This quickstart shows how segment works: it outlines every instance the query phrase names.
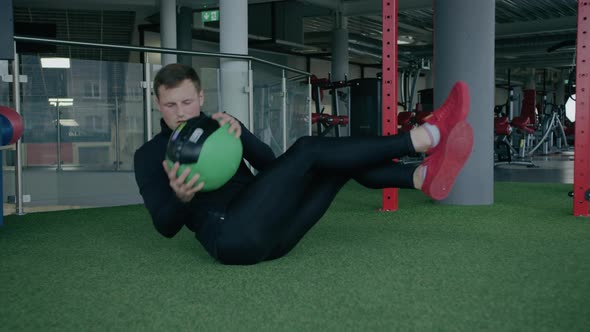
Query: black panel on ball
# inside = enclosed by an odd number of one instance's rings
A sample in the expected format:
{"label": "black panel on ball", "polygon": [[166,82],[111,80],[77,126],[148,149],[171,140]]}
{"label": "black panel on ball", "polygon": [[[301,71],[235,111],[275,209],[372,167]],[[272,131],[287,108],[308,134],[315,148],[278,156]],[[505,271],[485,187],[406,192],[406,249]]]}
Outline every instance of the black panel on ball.
{"label": "black panel on ball", "polygon": [[197,162],[203,145],[209,136],[219,128],[219,124],[217,120],[202,114],[201,116],[190,119],[181,127],[179,126],[171,135],[167,148],[167,157],[173,162],[178,162],[181,164],[188,164]]}

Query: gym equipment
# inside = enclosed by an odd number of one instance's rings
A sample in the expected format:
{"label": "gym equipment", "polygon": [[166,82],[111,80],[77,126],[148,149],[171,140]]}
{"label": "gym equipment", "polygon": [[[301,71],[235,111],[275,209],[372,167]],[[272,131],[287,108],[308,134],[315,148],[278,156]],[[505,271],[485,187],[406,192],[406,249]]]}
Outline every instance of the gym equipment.
{"label": "gym equipment", "polygon": [[[584,199],[589,202],[590,202],[590,189],[588,190],[584,193]],[[575,197],[574,196],[574,191],[570,191],[569,193],[568,191],[568,196],[571,198]]]}
{"label": "gym equipment", "polygon": [[[339,126],[345,126],[349,124],[349,120],[348,116],[338,115],[333,115],[322,113],[312,113],[312,124],[317,124],[319,129],[318,132],[318,136],[325,136],[330,133],[333,128],[337,128]],[[336,136],[337,138],[339,135],[338,130]]]}
{"label": "gym equipment", "polygon": [[532,158],[536,151],[543,147],[542,154],[546,155],[556,152],[560,152],[565,149],[569,148],[565,131],[562,122],[564,110],[563,107],[552,103],[544,102],[544,108],[541,114],[541,126],[535,126],[536,120],[531,124],[531,117],[515,117],[510,124],[512,127],[516,128],[521,135],[520,144],[520,148],[517,155],[522,159],[527,158]]}
{"label": "gym equipment", "polygon": [[[520,116],[512,117],[514,105],[514,92],[509,83],[510,94],[506,105],[496,106],[494,122],[495,137],[494,156],[495,166],[506,164],[524,165],[530,167],[536,167],[532,160],[535,153],[542,147],[542,154],[546,155],[569,148],[565,129],[563,123],[565,119],[565,111],[564,107],[547,101],[547,97],[544,92],[542,104],[537,114],[536,91],[532,89],[524,90],[524,98],[522,104],[522,112]],[[505,113],[503,107],[507,108]]]}
{"label": "gym equipment", "polygon": [[[349,118],[346,116],[339,115],[341,116],[339,116],[327,114],[321,114],[313,113],[312,116],[312,124],[320,123],[326,126],[337,126],[335,125],[343,126],[347,125],[349,122]],[[322,136],[322,134],[319,135]]]}
{"label": "gym equipment", "polygon": [[224,185],[236,172],[241,162],[243,150],[241,140],[228,132],[229,123],[220,128],[218,121],[204,115],[190,119],[179,126],[172,133],[168,143],[166,154],[166,161],[169,167],[173,167],[175,162],[179,162],[180,166],[177,173],[178,177],[187,167],[191,171],[185,182],[189,182],[196,173],[201,174],[197,184],[204,181],[204,186],[201,191],[213,191]]}
{"label": "gym equipment", "polygon": [[378,78],[363,78],[350,81],[350,107],[351,123],[350,132],[351,136],[359,137],[372,136],[379,136],[383,135],[382,113],[382,80]]}
{"label": "gym equipment", "polygon": [[[312,100],[314,101],[315,109],[315,113],[312,113],[312,124],[317,124],[317,136],[326,136],[333,130],[336,138],[340,136],[340,127],[345,126],[349,124],[349,120],[347,116],[339,115],[339,99],[346,103],[350,110],[349,88],[351,84],[348,80],[331,82],[329,78],[318,78],[313,74],[310,79],[310,82],[312,86]],[[324,113],[324,108],[321,104],[324,94],[324,90],[329,90],[331,97],[332,114]],[[345,88],[347,92],[339,91]]]}
{"label": "gym equipment", "polygon": [[425,89],[418,91],[418,103],[420,106],[417,105],[416,108],[420,111],[427,111],[429,112],[433,111],[434,107],[434,89],[432,88],[427,88],[429,89]]}
{"label": "gym equipment", "polygon": [[[494,150],[494,166],[508,164],[521,165],[531,167],[537,167],[526,154],[526,147],[530,145],[530,138],[534,136],[534,130],[528,127],[528,118],[522,120],[516,119],[511,122],[510,123],[508,117],[494,117],[494,131],[495,135]],[[526,137],[520,139],[519,151],[514,148],[512,139],[513,129],[515,129]]]}
{"label": "gym equipment", "polygon": [[494,131],[495,135],[494,150],[494,161],[496,166],[500,163],[509,163],[512,161],[513,149],[509,138],[512,131],[512,127],[511,127],[507,117],[494,117]]}
{"label": "gym equipment", "polygon": [[[23,124],[22,119],[18,113],[14,110],[8,107],[0,106],[0,133],[1,145],[4,146],[13,144],[19,140],[22,135],[23,131]],[[0,227],[3,223],[3,204],[0,204]],[[0,197],[3,197],[2,190],[2,176],[0,173]],[[0,166],[2,163],[2,155],[0,152]]]}
{"label": "gym equipment", "polygon": [[545,106],[542,114],[543,116],[541,128],[541,137],[535,146],[531,148],[528,154],[532,156],[536,150],[543,146],[543,154],[547,154],[552,153],[551,149],[555,140],[555,145],[558,151],[564,148],[568,148],[567,138],[565,132],[562,122],[565,114],[565,110],[562,106],[545,102]]}
{"label": "gym equipment", "polygon": [[[522,104],[523,110],[521,116],[514,118],[514,102],[516,99],[513,86],[510,83],[510,69],[508,72],[508,84],[509,96],[506,103],[502,105],[497,105],[494,110],[495,115],[494,120],[494,132],[495,136],[494,145],[494,166],[508,164],[521,165],[529,167],[537,167],[532,161],[531,157],[527,156],[526,151],[534,140],[534,136],[535,130],[529,126],[531,118],[536,119],[534,102],[535,94],[535,90],[526,90],[524,94],[525,96]],[[519,135],[518,146],[518,151],[514,146],[513,135],[515,132]]]}
{"label": "gym equipment", "polygon": [[525,97],[523,101],[523,114],[528,118],[529,122],[528,126],[532,127],[533,133],[529,132],[526,136],[530,144],[526,146],[526,153],[530,158],[542,146],[542,154],[546,155],[556,152],[561,152],[562,149],[567,149],[568,145],[563,123],[565,119],[565,109],[563,105],[559,105],[547,101],[546,78],[547,70],[543,70],[543,82],[542,101],[539,107],[539,113],[535,113],[536,107],[536,94],[534,90],[525,90]]}
{"label": "gym equipment", "polygon": [[0,106],[0,117],[1,139],[1,145],[3,146],[13,144],[22,136],[23,130],[23,124],[21,116],[14,110],[8,107]]}
{"label": "gym equipment", "polygon": [[414,121],[414,112],[409,112],[403,111],[405,112],[399,112],[397,116],[399,130],[402,132],[407,132],[414,128],[413,119]]}
{"label": "gym equipment", "polygon": [[[433,89],[427,89],[416,92],[418,78],[422,76],[422,70],[431,70],[431,63],[429,59],[423,58],[415,61],[411,61],[405,68],[400,69],[399,93],[401,101],[397,104],[405,110],[397,113],[397,122],[399,131],[403,132],[407,132],[416,127],[424,123],[423,120],[427,115],[431,114],[432,109]],[[417,95],[417,102],[414,110],[414,100]],[[420,112],[425,111],[425,113]]]}
{"label": "gym equipment", "polygon": [[[406,67],[399,70],[400,74],[399,90],[400,102],[397,104],[401,106],[407,111],[411,111],[414,106],[414,99],[416,96],[416,92],[417,80],[422,74],[423,69],[427,71],[431,69],[431,59],[422,58],[415,61],[410,61]],[[429,104],[433,104],[431,100]]]}

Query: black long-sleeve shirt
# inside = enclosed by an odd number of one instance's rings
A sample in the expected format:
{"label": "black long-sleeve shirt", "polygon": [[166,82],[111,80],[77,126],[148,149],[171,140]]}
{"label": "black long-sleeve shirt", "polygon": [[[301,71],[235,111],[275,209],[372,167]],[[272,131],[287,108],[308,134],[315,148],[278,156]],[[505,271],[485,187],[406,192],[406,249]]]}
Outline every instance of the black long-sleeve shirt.
{"label": "black long-sleeve shirt", "polygon": [[[135,176],[144,204],[149,212],[156,230],[164,236],[173,237],[185,225],[196,233],[201,219],[211,211],[217,211],[222,212],[234,196],[248,183],[253,180],[254,176],[243,160],[234,176],[223,186],[215,191],[207,192],[198,192],[190,202],[184,203],[178,199],[175,193],[170,186],[168,177],[162,165],[165,155],[167,144],[172,131],[162,119],[161,124],[161,132],[152,139],[143,145],[135,152],[134,159]],[[243,157],[257,170],[263,170],[271,164],[275,157],[270,147],[261,141],[240,123],[242,128],[241,140],[243,147]]]}

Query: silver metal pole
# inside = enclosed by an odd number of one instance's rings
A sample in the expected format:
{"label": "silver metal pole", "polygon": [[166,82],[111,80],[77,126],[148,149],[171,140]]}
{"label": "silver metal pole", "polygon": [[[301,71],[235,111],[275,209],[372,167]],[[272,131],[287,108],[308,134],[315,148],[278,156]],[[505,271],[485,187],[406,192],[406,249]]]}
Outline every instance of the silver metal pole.
{"label": "silver metal pole", "polygon": [[146,62],[144,65],[144,74],[145,80],[144,84],[145,102],[145,112],[144,114],[146,127],[145,132],[145,142],[151,140],[152,136],[152,118],[151,114],[152,104],[152,96],[151,73],[151,67],[148,61],[146,55]]}
{"label": "silver metal pole", "polygon": [[[332,109],[333,115],[338,116],[340,115],[339,106],[338,93],[338,89],[340,88],[332,88],[332,93],[331,97],[332,101]],[[335,133],[336,137],[340,137],[340,127],[338,124],[334,125]]]}
{"label": "silver metal pole", "polygon": [[218,111],[223,112],[221,111],[225,111],[223,103],[223,100],[221,92],[221,70],[218,68],[216,71],[216,79],[217,99]]}
{"label": "silver metal pole", "polygon": [[286,82],[285,72],[286,71],[282,70],[282,79],[281,84],[282,82],[281,88],[282,94],[281,92],[282,98],[282,117],[283,137],[283,153],[286,152],[287,148],[287,106],[286,97],[287,99]]}
{"label": "silver metal pole", "polygon": [[56,121],[57,135],[57,169],[58,171],[62,169],[61,166],[62,163],[61,158],[61,122],[60,124],[61,117],[59,103],[59,99],[56,103],[57,123]]}
{"label": "silver metal pole", "polygon": [[[251,60],[248,60],[248,85],[247,90],[248,88],[248,130],[255,134],[254,129],[255,128],[254,123],[254,110],[253,103],[254,99],[253,90],[253,81],[252,64]],[[221,82],[220,78],[221,70],[217,70],[218,76],[218,91],[221,91]],[[258,171],[249,163],[246,163],[253,174],[257,174]],[[221,97],[221,93],[218,93],[219,97]]]}
{"label": "silver metal pole", "polygon": [[308,105],[308,136],[312,136],[312,87],[310,77],[307,77],[308,85],[308,95],[307,99]]}
{"label": "silver metal pole", "polygon": [[404,105],[404,109],[407,111],[408,110],[407,105],[407,103],[405,93],[405,80],[406,82],[405,73],[407,71],[403,70],[402,70],[400,74],[399,80],[400,80],[399,84],[399,88],[400,102]]}
{"label": "silver metal pole", "polygon": [[421,70],[421,68],[418,68],[415,73],[415,75],[413,78],[411,91],[410,96],[408,108],[410,112],[411,111],[414,109],[414,98],[416,94],[416,87],[417,81],[420,76]]}
{"label": "silver metal pole", "polygon": [[[15,179],[15,211],[16,215],[24,215],[25,213],[23,207],[23,187],[22,164],[22,143],[20,138],[16,143],[16,156]],[[20,99],[20,69],[19,56],[17,52],[16,44],[15,42],[14,48],[15,52],[13,64],[14,68],[13,69],[14,97],[16,112],[20,115],[22,111]]]}
{"label": "silver metal pole", "polygon": [[248,128],[253,134],[254,132],[254,110],[253,103],[254,99],[253,92],[254,94],[253,87],[253,81],[252,62],[250,59],[248,62],[248,91],[249,107],[248,111],[249,119],[249,128]]}
{"label": "silver metal pole", "polygon": [[509,87],[509,103],[508,118],[510,122],[514,117],[514,89],[511,87]]}
{"label": "silver metal pole", "polygon": [[119,170],[120,168],[120,145],[119,147],[120,142],[119,140],[120,130],[119,125],[120,127],[119,120],[119,109],[118,98],[115,98],[115,127],[116,125],[115,132],[115,149],[116,155],[115,166],[115,170]]}
{"label": "silver metal pole", "polygon": [[[161,45],[167,48],[176,49],[177,47],[177,1],[160,1],[160,37]],[[165,54],[161,55],[161,62],[162,66],[177,62],[177,54]]]}

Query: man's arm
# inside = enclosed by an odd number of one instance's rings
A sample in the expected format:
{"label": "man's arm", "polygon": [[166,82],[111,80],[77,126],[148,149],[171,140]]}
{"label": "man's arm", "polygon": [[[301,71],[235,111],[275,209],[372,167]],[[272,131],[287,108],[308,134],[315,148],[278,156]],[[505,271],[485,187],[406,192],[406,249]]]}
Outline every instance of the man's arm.
{"label": "man's arm", "polygon": [[244,158],[256,169],[260,171],[263,170],[271,164],[276,158],[271,148],[266,144],[259,139],[251,132],[240,122],[241,127],[242,131],[241,137],[244,153]]}
{"label": "man's arm", "polygon": [[220,127],[228,123],[230,124],[229,133],[234,134],[236,138],[240,137],[243,147],[243,157],[257,170],[263,170],[271,164],[275,160],[275,156],[271,148],[260,140],[246,128],[242,122],[230,115],[224,112],[218,112],[212,115],[212,118],[219,121]]}
{"label": "man's arm", "polygon": [[188,208],[176,195],[169,184],[169,180],[160,162],[148,155],[148,151],[142,151],[138,150],[135,154],[134,159],[136,181],[138,185],[141,196],[143,197],[144,203],[151,216],[154,225],[157,231],[164,236],[170,238],[177,234],[183,226],[187,218],[191,216]]}

